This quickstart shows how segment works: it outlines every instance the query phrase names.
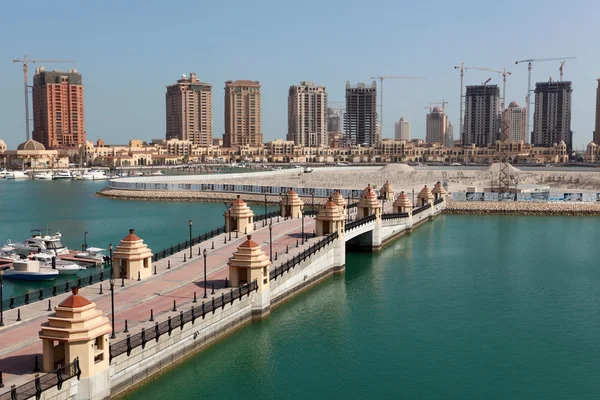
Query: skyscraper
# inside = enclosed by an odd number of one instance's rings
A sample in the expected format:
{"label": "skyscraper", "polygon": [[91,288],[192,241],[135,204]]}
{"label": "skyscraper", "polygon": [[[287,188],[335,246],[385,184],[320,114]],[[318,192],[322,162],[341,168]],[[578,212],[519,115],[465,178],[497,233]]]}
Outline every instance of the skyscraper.
{"label": "skyscraper", "polygon": [[327,116],[327,95],[325,86],[319,86],[312,82],[301,82],[300,85],[294,85],[290,87],[288,98],[288,129],[287,140],[292,141],[297,145],[312,146],[327,145],[328,141],[327,128],[328,117]]}
{"label": "skyscraper", "polygon": [[261,100],[260,85],[259,81],[241,80],[225,82],[225,123],[224,146],[229,147],[247,145],[259,147],[263,145],[263,135],[261,129]]}
{"label": "skyscraper", "polygon": [[426,116],[426,143],[438,143],[441,145],[445,145],[445,140],[446,132],[448,125],[448,117],[443,111],[441,107],[437,106]]}
{"label": "skyscraper", "polygon": [[567,150],[570,151],[572,146],[571,115],[571,101],[572,85],[570,81],[536,82],[535,97],[534,126],[531,143],[537,146],[551,146],[555,143],[558,144],[563,140],[567,146]]}
{"label": "skyscraper", "polygon": [[402,140],[409,141],[410,139],[410,122],[403,116],[402,116],[399,121],[395,123],[395,140]]}
{"label": "skyscraper", "polygon": [[593,136],[593,141],[598,144],[600,144],[600,79],[597,79],[598,85],[597,87],[596,102],[595,127],[594,133]]}
{"label": "skyscraper", "polygon": [[448,123],[445,136],[444,143],[443,145],[446,147],[453,147],[454,145],[454,140],[453,127],[448,118]]}
{"label": "skyscraper", "polygon": [[197,78],[195,73],[191,73],[188,79],[184,74],[175,84],[167,86],[166,97],[166,140],[170,139],[189,140],[194,144],[206,147],[212,145],[212,132],[213,128],[212,113],[212,85],[201,82]]}
{"label": "skyscraper", "polygon": [[330,132],[341,132],[341,117],[338,113],[338,110],[331,108],[327,108],[327,131]]}
{"label": "skyscraper", "polygon": [[369,88],[363,83],[359,83],[354,87],[348,81],[346,84],[346,111],[344,115],[344,135],[346,142],[353,145],[357,144],[374,145],[378,142],[377,136],[376,87],[376,83],[374,80]]}
{"label": "skyscraper", "polygon": [[86,143],[86,136],[84,114],[84,92],[82,82],[82,76],[75,68],[66,72],[60,71],[46,71],[44,67],[38,67],[33,78],[32,98],[33,108],[33,139],[41,143],[48,149],[75,147]]}
{"label": "skyscraper", "polygon": [[463,135],[462,139],[463,145],[469,145],[474,144],[481,147],[494,144],[498,136],[499,128],[499,105],[500,93],[498,85],[478,85],[476,86],[467,86],[466,90]]}
{"label": "skyscraper", "polygon": [[[512,101],[507,109],[502,112],[502,122],[506,124],[506,129],[507,141],[514,142],[518,142],[522,141],[526,143],[527,117],[526,109],[520,107],[516,101]],[[500,140],[502,137],[503,123],[500,126]]]}

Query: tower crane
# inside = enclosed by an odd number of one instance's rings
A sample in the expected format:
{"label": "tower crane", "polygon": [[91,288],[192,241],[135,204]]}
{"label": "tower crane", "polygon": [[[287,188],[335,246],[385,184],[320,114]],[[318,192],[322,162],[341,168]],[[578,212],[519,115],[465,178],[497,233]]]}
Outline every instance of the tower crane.
{"label": "tower crane", "polygon": [[28,88],[30,87],[28,84],[28,63],[38,63],[42,62],[46,63],[65,62],[76,62],[72,60],[28,60],[26,54],[21,61],[21,59],[13,59],[13,63],[23,63],[24,83],[25,105],[25,122],[26,136],[26,140],[30,140],[29,117],[29,92]]}
{"label": "tower crane", "polygon": [[560,81],[563,81],[563,68],[566,61],[562,61],[560,66],[559,69],[560,77]]}
{"label": "tower crane", "polygon": [[488,78],[486,81],[482,82],[482,85],[485,86],[490,82],[492,78]]}
{"label": "tower crane", "polygon": [[428,103],[430,107],[429,107],[431,110],[431,106],[436,105],[441,105],[442,107],[442,111],[446,110],[445,109],[445,105],[449,103],[443,99],[440,101]]}
{"label": "tower crane", "polygon": [[564,61],[570,59],[575,59],[578,57],[560,57],[556,58],[551,58],[531,59],[527,59],[523,60],[515,61],[515,64],[528,63],[528,87],[526,96],[525,100],[527,116],[527,128],[529,133],[531,128],[530,119],[530,105],[531,83],[531,77],[532,63],[535,62],[556,61],[561,60],[563,61],[561,65],[561,81],[562,79],[562,66],[564,65]]}
{"label": "tower crane", "polygon": [[380,120],[380,129],[383,137],[383,81],[387,79],[406,79],[415,80],[428,79],[425,77],[399,76],[378,76],[376,77],[370,77],[370,79],[378,79],[380,82],[380,116],[379,114]]}

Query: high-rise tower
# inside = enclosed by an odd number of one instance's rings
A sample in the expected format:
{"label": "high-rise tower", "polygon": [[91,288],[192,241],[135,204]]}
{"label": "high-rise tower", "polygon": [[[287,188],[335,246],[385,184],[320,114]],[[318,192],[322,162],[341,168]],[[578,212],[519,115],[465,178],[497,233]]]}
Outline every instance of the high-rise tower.
{"label": "high-rise tower", "polygon": [[502,121],[506,123],[506,141],[513,142],[527,141],[526,133],[527,125],[527,114],[525,108],[521,108],[516,101],[512,101],[507,109],[502,112]]}
{"label": "high-rise tower", "polygon": [[572,85],[570,81],[549,81],[536,83],[535,94],[534,128],[531,140],[532,145],[549,147],[556,143],[564,142],[567,146],[567,150],[570,151],[572,146],[571,115],[571,101]]}
{"label": "high-rise tower", "polygon": [[437,106],[426,116],[426,143],[438,143],[441,145],[445,145],[445,140],[446,132],[448,125],[448,117],[443,111],[441,107]]}
{"label": "high-rise tower", "polygon": [[600,144],[600,79],[597,79],[598,84],[596,98],[596,104],[595,125],[595,129],[593,135],[593,141],[598,144]]}
{"label": "high-rise tower", "polygon": [[42,67],[36,68],[33,80],[32,98],[33,102],[33,139],[41,143],[48,149],[75,147],[86,143],[86,137],[84,113],[84,92],[82,82],[82,76],[75,68],[66,72],[60,71],[47,71]]}
{"label": "high-rise tower", "polygon": [[290,87],[288,98],[288,129],[287,140],[294,141],[296,145],[311,146],[327,145],[328,141],[327,128],[328,123],[327,108],[327,94],[325,86],[319,86],[312,82],[301,82],[300,85],[294,85]]}
{"label": "high-rise tower", "polygon": [[399,121],[395,123],[395,140],[402,140],[409,141],[410,139],[410,122],[403,116],[402,116]]}
{"label": "high-rise tower", "polygon": [[225,124],[224,147],[232,147],[246,145],[258,147],[263,146],[263,135],[261,129],[261,94],[260,90],[261,86],[258,81],[243,80],[225,81]]}
{"label": "high-rise tower", "polygon": [[170,139],[189,140],[194,144],[206,147],[212,145],[212,132],[213,128],[212,111],[212,85],[204,83],[197,79],[195,73],[191,73],[188,79],[184,74],[175,84],[167,86],[166,97],[166,140]]}
{"label": "high-rise tower", "polygon": [[475,86],[467,86],[466,90],[464,120],[462,141],[464,146],[474,144],[480,147],[483,147],[494,144],[498,137],[499,131],[500,91],[498,85],[479,85]]}
{"label": "high-rise tower", "polygon": [[371,146],[377,144],[378,140],[376,107],[377,107],[376,97],[377,86],[374,80],[369,88],[363,83],[359,83],[354,87],[348,81],[346,84],[346,111],[344,117],[344,135],[346,142],[352,145],[357,144]]}

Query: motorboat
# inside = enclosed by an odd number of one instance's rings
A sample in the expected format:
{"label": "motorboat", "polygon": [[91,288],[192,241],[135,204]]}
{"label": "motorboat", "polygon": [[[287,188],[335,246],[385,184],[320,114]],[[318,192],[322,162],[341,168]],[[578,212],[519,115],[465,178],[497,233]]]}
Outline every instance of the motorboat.
{"label": "motorboat", "polygon": [[13,243],[8,240],[7,247],[13,248],[17,253],[27,255],[33,253],[48,252],[57,256],[64,254],[68,254],[69,250],[62,244],[61,239],[62,235],[58,232],[51,234],[49,230],[47,230],[46,234],[42,234],[41,230],[37,229],[32,231],[32,237],[20,243]]}
{"label": "motorboat", "polygon": [[6,169],[2,168],[1,170],[0,168],[0,178],[5,178],[7,173]]}
{"label": "motorboat", "polygon": [[159,171],[152,172],[150,175],[155,176],[160,176],[164,175],[162,171],[159,170]]}
{"label": "motorboat", "polygon": [[102,170],[90,170],[82,175],[82,179],[85,180],[105,180],[109,178],[109,176]]}
{"label": "motorboat", "polygon": [[85,270],[86,268],[75,263],[61,260],[57,260],[53,254],[45,253],[37,253],[29,256],[28,259],[32,260],[36,260],[40,262],[40,268],[44,269],[45,268],[55,269],[57,271],[62,275],[76,275],[80,271]]}
{"label": "motorboat", "polygon": [[10,171],[5,174],[6,179],[28,179],[29,177],[25,172],[21,171]]}
{"label": "motorboat", "polygon": [[23,259],[17,253],[14,248],[7,246],[0,248],[0,263],[11,263],[18,260]]}
{"label": "motorboat", "polygon": [[96,265],[103,265],[101,264],[110,261],[110,257],[106,256],[105,252],[106,250],[101,248],[95,247],[87,247],[86,251],[77,253],[74,257],[78,258],[96,261]]}
{"label": "motorboat", "polygon": [[40,262],[36,260],[31,260],[27,259],[13,262],[13,269],[4,270],[3,277],[5,279],[21,280],[30,281],[45,281],[54,280],[59,275],[59,271],[49,268],[40,268]]}
{"label": "motorboat", "polygon": [[129,173],[129,176],[143,176],[143,173],[140,171],[133,171]]}
{"label": "motorboat", "polygon": [[55,180],[59,180],[72,179],[73,177],[71,171],[67,170],[59,170],[58,172],[54,174],[53,179]]}
{"label": "motorboat", "polygon": [[33,175],[33,179],[42,180],[51,180],[53,179],[53,175],[52,172],[46,171],[47,172],[43,172],[37,173]]}

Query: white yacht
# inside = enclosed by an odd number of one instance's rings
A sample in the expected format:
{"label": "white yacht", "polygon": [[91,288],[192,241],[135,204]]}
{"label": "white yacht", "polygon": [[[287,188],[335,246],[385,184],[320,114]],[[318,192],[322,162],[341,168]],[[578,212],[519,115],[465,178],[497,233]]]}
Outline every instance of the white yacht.
{"label": "white yacht", "polygon": [[53,179],[56,180],[72,179],[74,177],[73,176],[69,170],[59,170],[58,172],[54,174]]}
{"label": "white yacht", "polygon": [[129,173],[129,176],[143,176],[144,174],[140,171],[133,171]]}
{"label": "white yacht", "polygon": [[51,180],[53,179],[53,175],[52,172],[48,171],[44,172],[37,173],[33,175],[33,179],[42,180]]}
{"label": "white yacht", "polygon": [[0,248],[0,263],[13,262],[22,259],[16,252],[14,248],[7,246]]}
{"label": "white yacht", "polygon": [[7,173],[6,169],[2,168],[0,170],[0,178],[5,178]]}
{"label": "white yacht", "polygon": [[5,270],[3,274],[3,279],[9,279],[33,281],[45,281],[54,279],[60,274],[57,270],[45,268],[41,268],[38,260],[20,260],[13,263],[13,269]]}
{"label": "white yacht", "polygon": [[158,170],[158,171],[153,172],[149,175],[156,176],[160,176],[164,175],[162,171]]}
{"label": "white yacht", "polygon": [[105,262],[109,261],[109,257],[105,253],[106,250],[101,248],[95,247],[88,247],[86,251],[82,252],[76,254],[75,257],[85,259],[92,260],[96,260],[96,266],[101,266]]}
{"label": "white yacht", "polygon": [[36,260],[40,262],[40,269],[54,269],[62,275],[76,275],[80,271],[86,269],[86,268],[75,263],[61,260],[57,259],[54,262],[54,267],[52,259],[55,257],[53,254],[45,253],[37,253],[29,256],[28,259],[32,260]]}
{"label": "white yacht", "polygon": [[105,173],[103,170],[90,170],[82,175],[82,179],[85,180],[105,180],[109,178]]}
{"label": "white yacht", "polygon": [[29,177],[25,172],[21,171],[10,171],[5,174],[6,179],[28,179]]}
{"label": "white yacht", "polygon": [[48,230],[44,236],[40,230],[33,230],[32,237],[20,243],[11,243],[9,240],[6,246],[14,249],[17,253],[26,255],[35,252],[48,252],[57,256],[64,254],[68,254],[69,250],[62,244],[60,231],[52,235]]}

